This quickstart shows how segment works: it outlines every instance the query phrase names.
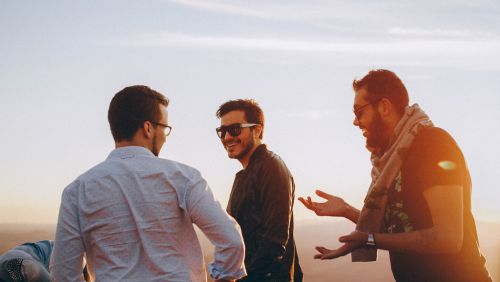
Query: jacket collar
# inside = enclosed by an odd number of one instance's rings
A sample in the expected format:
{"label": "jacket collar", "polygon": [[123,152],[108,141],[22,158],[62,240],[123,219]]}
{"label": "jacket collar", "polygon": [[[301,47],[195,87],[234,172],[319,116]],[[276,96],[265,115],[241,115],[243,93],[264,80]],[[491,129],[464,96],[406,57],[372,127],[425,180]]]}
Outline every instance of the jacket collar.
{"label": "jacket collar", "polygon": [[253,153],[249,160],[248,166],[246,167],[249,167],[252,163],[256,161],[266,154],[267,150],[267,146],[264,144],[260,144]]}

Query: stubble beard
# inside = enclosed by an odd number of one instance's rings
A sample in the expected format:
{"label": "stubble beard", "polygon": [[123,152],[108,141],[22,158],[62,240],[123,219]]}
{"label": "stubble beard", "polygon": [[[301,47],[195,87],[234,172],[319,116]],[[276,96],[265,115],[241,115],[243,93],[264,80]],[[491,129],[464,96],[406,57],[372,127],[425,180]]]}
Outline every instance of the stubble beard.
{"label": "stubble beard", "polygon": [[254,146],[255,142],[252,137],[250,139],[246,145],[241,152],[237,155],[229,156],[229,158],[241,160],[242,159],[251,151]]}
{"label": "stubble beard", "polygon": [[153,135],[152,144],[152,152],[157,158],[159,155],[160,151],[157,147],[156,135],[156,133],[154,137]]}

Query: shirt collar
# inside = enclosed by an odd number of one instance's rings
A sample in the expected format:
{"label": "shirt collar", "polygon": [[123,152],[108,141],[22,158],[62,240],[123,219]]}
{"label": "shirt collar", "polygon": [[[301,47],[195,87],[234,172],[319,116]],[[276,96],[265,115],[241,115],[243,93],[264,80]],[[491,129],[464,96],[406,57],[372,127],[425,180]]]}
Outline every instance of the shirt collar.
{"label": "shirt collar", "polygon": [[110,154],[109,153],[108,159],[117,158],[125,159],[126,158],[132,158],[137,156],[141,156],[156,157],[151,151],[144,147],[140,146],[125,146],[127,147],[122,147],[114,149]]}

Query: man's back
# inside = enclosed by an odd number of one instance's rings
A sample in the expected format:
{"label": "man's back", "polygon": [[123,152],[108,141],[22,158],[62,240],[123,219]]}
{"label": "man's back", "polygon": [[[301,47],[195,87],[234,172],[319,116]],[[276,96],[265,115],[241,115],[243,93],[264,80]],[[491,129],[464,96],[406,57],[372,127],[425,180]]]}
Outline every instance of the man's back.
{"label": "man's back", "polygon": [[[216,242],[224,241],[231,245],[226,254],[230,256],[235,254],[238,247],[233,244],[239,235],[236,223],[228,219],[225,213],[214,199],[206,183],[198,171],[185,165],[155,157],[150,151],[141,147],[125,147],[114,150],[105,161],[85,173],[66,188],[63,194],[55,247],[53,265],[57,271],[53,276],[66,277],[81,262],[80,255],[85,251],[89,272],[101,281],[204,281],[206,277],[201,249],[192,224],[196,224]],[[211,270],[224,271],[227,266],[213,265]],[[71,268],[67,269],[56,266],[63,263]],[[233,266],[235,270],[242,271],[237,266]],[[211,227],[207,221],[213,221]],[[235,265],[239,259],[235,256]]]}

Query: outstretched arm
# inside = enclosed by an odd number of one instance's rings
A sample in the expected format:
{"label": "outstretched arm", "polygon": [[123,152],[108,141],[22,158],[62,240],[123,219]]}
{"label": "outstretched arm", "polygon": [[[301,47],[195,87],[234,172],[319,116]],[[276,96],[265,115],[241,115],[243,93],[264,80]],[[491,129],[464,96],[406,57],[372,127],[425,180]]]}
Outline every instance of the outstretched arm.
{"label": "outstretched arm", "polygon": [[357,223],[359,217],[360,211],[352,206],[345,202],[342,198],[331,195],[320,190],[316,190],[316,194],[320,197],[328,201],[322,203],[318,202],[313,202],[309,196],[305,200],[302,196],[297,199],[307,208],[315,212],[319,216],[327,216],[344,217],[348,219],[354,223]]}
{"label": "outstretched arm", "polygon": [[[432,218],[433,226],[429,228],[415,231],[400,233],[375,233],[375,242],[378,248],[393,251],[424,254],[454,253],[459,252],[462,246],[463,238],[463,187],[455,185],[444,185],[427,188],[423,193],[430,210]],[[365,245],[368,237],[368,233],[359,231],[355,231],[348,235],[340,237],[339,241],[346,244],[335,250],[330,250],[320,246],[316,248],[320,253],[315,256],[315,258],[322,259],[331,259],[346,255],[355,249]]]}

